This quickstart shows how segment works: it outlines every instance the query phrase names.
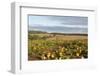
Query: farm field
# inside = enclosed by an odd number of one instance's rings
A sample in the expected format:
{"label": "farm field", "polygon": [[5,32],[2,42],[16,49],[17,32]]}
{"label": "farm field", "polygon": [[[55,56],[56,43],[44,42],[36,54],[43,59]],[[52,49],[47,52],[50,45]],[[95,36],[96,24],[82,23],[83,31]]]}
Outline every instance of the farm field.
{"label": "farm field", "polygon": [[68,34],[54,33],[50,33],[34,32],[36,33],[32,32],[28,32],[28,59],[29,61],[36,60],[55,60],[70,59],[84,59],[88,58],[88,37],[87,35],[77,34],[73,35],[75,34],[70,35]]}

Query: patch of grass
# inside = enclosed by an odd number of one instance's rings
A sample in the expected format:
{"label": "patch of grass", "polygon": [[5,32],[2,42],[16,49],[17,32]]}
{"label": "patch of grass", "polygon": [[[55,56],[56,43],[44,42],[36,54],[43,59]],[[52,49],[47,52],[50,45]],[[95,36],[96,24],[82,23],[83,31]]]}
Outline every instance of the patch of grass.
{"label": "patch of grass", "polygon": [[60,35],[58,36],[54,35],[45,33],[47,34],[34,34],[30,33],[32,34],[29,33],[28,40],[28,60],[53,60],[58,59],[56,60],[63,59],[77,59],[84,58],[88,58],[88,44],[87,37],[83,38],[84,37],[76,38],[76,36],[74,40],[74,38],[70,40],[71,39],[66,39],[68,38],[64,35]]}

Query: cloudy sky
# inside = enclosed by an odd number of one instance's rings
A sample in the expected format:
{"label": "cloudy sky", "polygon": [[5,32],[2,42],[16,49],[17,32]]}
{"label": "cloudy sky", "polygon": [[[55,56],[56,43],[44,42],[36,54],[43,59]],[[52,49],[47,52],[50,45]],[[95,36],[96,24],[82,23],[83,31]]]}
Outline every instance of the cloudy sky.
{"label": "cloudy sky", "polygon": [[68,28],[66,27],[71,28],[78,28],[82,29],[82,28],[86,30],[88,27],[88,17],[84,17],[74,16],[41,16],[43,15],[37,16],[33,15],[29,15],[28,20],[29,18],[29,23],[28,21],[29,26],[33,26],[34,28],[34,26],[39,27],[43,26],[44,27],[48,27],[46,26],[51,27],[57,27],[58,26],[64,27]]}
{"label": "cloudy sky", "polygon": [[76,26],[74,27],[87,27],[88,24],[87,17],[83,17],[71,16],[29,16],[29,24],[30,26],[34,26],[36,23],[36,25],[49,26],[61,26],[72,27]]}

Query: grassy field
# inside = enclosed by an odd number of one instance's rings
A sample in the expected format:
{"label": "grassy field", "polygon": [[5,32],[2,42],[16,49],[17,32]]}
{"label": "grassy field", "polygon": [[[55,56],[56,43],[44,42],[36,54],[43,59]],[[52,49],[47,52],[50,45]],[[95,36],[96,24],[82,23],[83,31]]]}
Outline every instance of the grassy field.
{"label": "grassy field", "polygon": [[87,37],[89,36],[85,35],[76,35],[72,34],[74,35],[62,34],[56,34],[48,33],[44,33],[38,32],[40,33],[35,33],[29,32],[28,35],[28,60],[53,60],[68,59],[75,59],[88,58],[88,39]]}

